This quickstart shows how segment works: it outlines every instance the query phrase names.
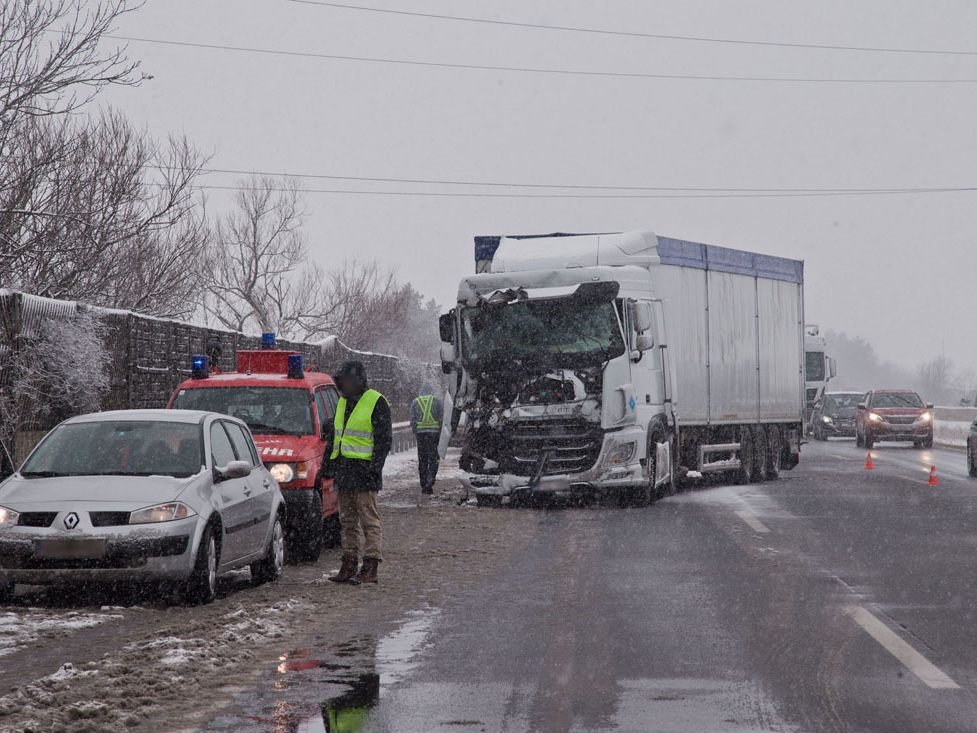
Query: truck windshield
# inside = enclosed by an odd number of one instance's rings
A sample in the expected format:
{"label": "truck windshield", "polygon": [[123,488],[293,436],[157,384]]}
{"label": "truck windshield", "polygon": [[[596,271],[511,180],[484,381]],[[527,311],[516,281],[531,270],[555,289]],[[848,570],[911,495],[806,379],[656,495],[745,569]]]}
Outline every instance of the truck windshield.
{"label": "truck windshield", "polygon": [[549,355],[569,356],[568,362],[597,359],[604,360],[618,356],[624,352],[624,344],[614,303],[580,303],[565,299],[525,301],[501,306],[467,308],[462,316],[465,357],[468,362],[475,362],[503,358],[507,360]]}
{"label": "truck windshield", "polygon": [[825,380],[825,363],[824,352],[817,351],[817,352],[810,351],[806,353],[806,380],[819,382]]}
{"label": "truck windshield", "polygon": [[176,409],[202,410],[226,414],[243,420],[255,435],[281,434],[308,435],[313,433],[310,397],[309,391],[301,388],[251,387],[230,386],[226,387],[202,387],[180,390],[171,406]]}
{"label": "truck windshield", "polygon": [[203,457],[201,432],[199,424],[167,421],[100,421],[64,424],[54,429],[41,443],[25,463],[21,473],[26,478],[69,476],[117,475],[128,476],[168,476],[184,478],[197,474],[203,465]]}

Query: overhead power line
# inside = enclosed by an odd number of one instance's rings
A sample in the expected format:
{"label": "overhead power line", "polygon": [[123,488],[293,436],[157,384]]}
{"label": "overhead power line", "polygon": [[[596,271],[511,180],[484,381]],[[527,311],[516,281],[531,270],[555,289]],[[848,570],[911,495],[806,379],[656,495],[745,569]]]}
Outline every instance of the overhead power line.
{"label": "overhead power line", "polygon": [[977,78],[828,78],[706,75],[625,72],[506,66],[441,62],[290,51],[237,46],[157,39],[111,34],[102,37],[121,41],[277,56],[400,65],[418,67],[456,69],[474,71],[484,71],[632,79],[643,79],[752,82],[842,84],[977,84]]}
{"label": "overhead power line", "polygon": [[[835,187],[768,187],[675,186],[562,184],[423,178],[358,176],[228,168],[205,167],[200,168],[201,173],[263,176],[278,178],[294,178],[373,183],[392,183],[426,185],[572,190],[613,191],[693,192],[742,193],[827,193],[834,194],[915,193],[961,191],[971,190],[971,188],[946,186],[936,187],[867,187],[857,188]],[[148,166],[162,169],[166,166]]]}
{"label": "overhead power line", "polygon": [[[755,198],[773,198],[836,197],[977,192],[977,186],[933,189],[888,189],[853,191],[772,192],[767,193],[727,192],[613,194],[523,193],[490,193],[447,191],[366,190],[338,189],[301,189],[302,193],[368,196],[405,197],[503,198],[526,199],[618,199],[622,200],[631,199]],[[225,190],[232,191],[249,190],[247,186],[203,184],[194,187],[203,190]],[[292,189],[269,187],[271,191],[287,191]]]}
{"label": "overhead power line", "polygon": [[977,50],[961,50],[843,45],[728,38],[640,32],[535,23],[390,9],[315,0],[288,0],[297,4],[327,7],[338,9],[449,21],[540,30],[622,37],[640,38],[703,43],[844,51],[939,55],[977,55]]}

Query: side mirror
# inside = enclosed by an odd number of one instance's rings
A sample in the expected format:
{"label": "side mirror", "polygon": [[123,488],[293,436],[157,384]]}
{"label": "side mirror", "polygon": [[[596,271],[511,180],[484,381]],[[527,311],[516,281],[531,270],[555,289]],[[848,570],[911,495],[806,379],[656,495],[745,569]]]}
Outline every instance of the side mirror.
{"label": "side mirror", "polygon": [[636,338],[635,346],[638,351],[643,352],[652,349],[656,343],[653,335],[649,333],[639,333]]}
{"label": "side mirror", "polygon": [[453,344],[445,342],[441,344],[440,354],[441,358],[442,372],[449,375],[454,369],[454,364],[456,360],[456,350]]}
{"label": "side mirror", "polygon": [[862,402],[857,404],[856,409],[861,410],[865,410],[867,406],[866,407],[866,403]]}
{"label": "side mirror", "polygon": [[221,480],[227,480],[245,478],[251,474],[253,467],[249,462],[236,460],[230,462],[225,466],[215,468],[216,476]]}
{"label": "side mirror", "polygon": [[439,318],[439,330],[440,340],[444,343],[453,344],[455,339],[455,328],[454,309],[446,314],[442,314]]}
{"label": "side mirror", "polygon": [[636,331],[640,334],[652,328],[653,322],[653,317],[651,304],[646,302],[632,302],[630,305],[632,322]]}
{"label": "side mirror", "polygon": [[926,406],[927,409],[933,409],[935,408],[935,404],[933,403],[927,403]]}

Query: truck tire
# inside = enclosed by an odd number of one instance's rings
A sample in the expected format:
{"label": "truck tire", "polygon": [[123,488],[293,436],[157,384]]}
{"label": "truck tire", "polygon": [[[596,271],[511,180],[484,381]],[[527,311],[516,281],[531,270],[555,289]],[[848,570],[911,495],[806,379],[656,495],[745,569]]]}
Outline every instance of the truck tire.
{"label": "truck tire", "polygon": [[769,425],[767,428],[767,445],[768,443],[766,474],[768,480],[775,480],[779,478],[783,462],[784,448],[784,443],[782,433],[780,427],[776,425]]}
{"label": "truck tire", "polygon": [[766,428],[762,425],[758,425],[754,430],[755,441],[753,475],[753,481],[759,483],[767,480],[767,471],[769,463],[769,447],[768,434]]}
{"label": "truck tire", "polygon": [[755,462],[755,442],[752,428],[743,426],[739,429],[739,439],[740,447],[738,454],[740,465],[736,470],[734,475],[735,483],[740,484],[748,484],[752,482]]}
{"label": "truck tire", "polygon": [[295,540],[295,546],[291,554],[297,562],[312,563],[317,562],[320,556],[323,544],[322,499],[320,493],[314,492],[308,515],[301,524]]}

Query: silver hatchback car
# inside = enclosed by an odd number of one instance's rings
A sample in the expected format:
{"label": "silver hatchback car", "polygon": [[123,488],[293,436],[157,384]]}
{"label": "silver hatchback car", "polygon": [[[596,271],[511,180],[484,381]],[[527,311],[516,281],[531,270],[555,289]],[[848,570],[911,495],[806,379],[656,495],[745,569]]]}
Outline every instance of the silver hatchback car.
{"label": "silver hatchback car", "polygon": [[280,489],[261,462],[248,427],[239,420],[215,413],[175,410],[128,410],[85,415],[68,420],[50,431],[15,473],[0,484],[0,600],[12,597],[15,583],[40,584],[131,580],[170,581],[180,586],[188,603],[207,603],[215,597],[218,574],[249,565],[256,582],[276,580],[283,573],[285,506]]}

